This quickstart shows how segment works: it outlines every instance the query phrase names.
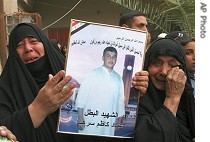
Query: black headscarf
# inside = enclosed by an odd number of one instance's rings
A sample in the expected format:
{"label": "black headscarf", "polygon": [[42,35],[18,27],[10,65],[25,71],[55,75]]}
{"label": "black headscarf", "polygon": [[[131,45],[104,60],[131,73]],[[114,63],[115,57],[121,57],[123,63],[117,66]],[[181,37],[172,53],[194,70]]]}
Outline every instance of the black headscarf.
{"label": "black headscarf", "polygon": [[[173,142],[177,142],[176,133],[181,141],[191,141],[191,139],[195,137],[195,103],[193,95],[193,88],[192,90],[189,74],[186,66],[185,59],[185,52],[182,47],[179,43],[172,39],[166,38],[160,38],[162,39],[155,40],[149,47],[146,53],[145,57],[144,70],[148,70],[148,68],[153,60],[157,59],[160,56],[171,56],[178,60],[182,66],[181,68],[185,73],[187,77],[187,81],[186,82],[184,91],[179,104],[178,110],[176,115],[176,119],[173,118],[173,115],[165,116],[163,114],[167,115],[163,109],[163,104],[165,97],[165,91],[157,90],[150,80],[149,85],[147,91],[141,99],[140,97],[139,108],[139,119],[142,119],[148,113],[154,115],[159,115],[155,117],[155,118],[159,124],[156,124],[161,126],[158,132],[158,128],[156,132],[157,133],[156,137],[161,137],[163,134],[162,140],[167,142],[169,141]],[[149,140],[141,137],[149,137],[152,133],[147,133],[143,128],[147,127],[152,124],[146,124],[150,121],[140,120],[137,124],[137,130],[136,139],[137,141],[142,140]],[[155,128],[155,121],[151,122]],[[142,132],[140,131],[144,131],[142,135],[138,136]],[[158,142],[161,141],[157,139],[156,141]],[[173,125],[170,121],[174,122]],[[145,125],[145,127],[139,125]],[[168,129],[172,129],[169,132]],[[155,133],[155,131],[152,132]]]}
{"label": "black headscarf", "polygon": [[162,38],[153,42],[149,47],[149,48],[146,53],[145,57],[144,70],[148,70],[148,68],[153,60],[157,59],[160,56],[171,56],[175,58],[181,64],[181,68],[185,73],[185,74],[187,77],[186,85],[186,89],[190,89],[186,91],[192,91],[190,78],[188,70],[186,64],[186,55],[185,50],[183,50],[182,46],[176,41],[170,38]]}
{"label": "black headscarf", "polygon": [[63,56],[65,57],[63,53],[62,52],[62,48],[61,46],[61,50],[58,45],[59,43],[57,39],[50,39],[51,43],[56,50]]}
{"label": "black headscarf", "polygon": [[[61,134],[56,134],[56,127],[58,117],[57,112],[51,114],[47,117],[39,128],[34,129],[28,111],[27,106],[33,101],[41,87],[43,86],[47,79],[50,72],[54,75],[60,70],[64,69],[65,59],[52,45],[42,30],[37,27],[36,25],[28,23],[22,23],[14,27],[10,34],[9,41],[9,55],[7,61],[0,78],[0,124],[5,125],[15,134],[19,141],[50,141],[58,141],[59,137],[56,137]],[[45,55],[37,61],[33,63],[25,65],[17,53],[16,48],[19,42],[26,37],[34,37],[39,40],[44,45]],[[66,137],[63,134],[62,137]]]}
{"label": "black headscarf", "polygon": [[[39,90],[39,88],[33,77],[33,76],[26,66],[22,61],[16,51],[16,48],[20,40],[24,38],[29,36],[37,38],[40,42],[42,42],[45,49],[46,62],[48,63],[50,67],[50,71],[54,76],[59,70],[64,69],[64,67],[65,59],[57,52],[45,35],[43,31],[41,31],[38,27],[33,24],[27,23],[21,23],[14,28],[10,34],[9,41],[9,54],[8,59],[1,75],[1,78],[7,78],[7,82],[10,81],[12,86],[8,86],[8,90],[12,88],[15,93],[18,85],[18,90],[20,90],[20,88],[24,88],[21,92],[22,95],[27,95],[22,99],[25,100],[27,104],[30,104],[31,102],[37,94]],[[43,69],[46,66],[42,66]],[[34,96],[31,99],[30,96]],[[26,84],[22,83],[25,82]]]}

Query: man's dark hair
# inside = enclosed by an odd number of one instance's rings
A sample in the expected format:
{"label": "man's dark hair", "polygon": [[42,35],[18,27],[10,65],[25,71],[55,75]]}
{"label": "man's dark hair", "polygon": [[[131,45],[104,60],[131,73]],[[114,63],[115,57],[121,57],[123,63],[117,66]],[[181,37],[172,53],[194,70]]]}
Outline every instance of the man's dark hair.
{"label": "man's dark hair", "polygon": [[113,47],[106,47],[103,52],[103,57],[107,51],[114,52],[117,54],[117,50]]}
{"label": "man's dark hair", "polygon": [[131,11],[127,12],[123,14],[122,15],[120,18],[119,22],[119,26],[122,26],[124,24],[128,25],[132,23],[133,18],[137,16],[142,16],[146,17],[146,15],[145,14],[138,11]]}

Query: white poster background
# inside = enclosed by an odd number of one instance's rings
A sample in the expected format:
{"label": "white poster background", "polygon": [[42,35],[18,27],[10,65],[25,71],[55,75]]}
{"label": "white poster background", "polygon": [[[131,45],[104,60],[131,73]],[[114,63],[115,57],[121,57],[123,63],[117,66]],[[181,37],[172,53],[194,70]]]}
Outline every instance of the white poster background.
{"label": "white poster background", "polygon": [[[128,54],[135,55],[135,65],[132,71],[135,73],[142,70],[142,66],[144,57],[146,37],[146,33],[141,31],[137,31],[129,29],[125,29],[121,27],[117,27],[106,25],[99,24],[95,23],[91,23],[91,24],[72,35],[70,35],[69,47],[69,51],[67,57],[66,71],[66,75],[70,75],[74,77],[80,84],[84,77],[90,70],[103,64],[102,59],[103,50],[108,46],[112,46],[116,48],[118,52],[117,62],[114,68],[115,71],[122,75],[124,66],[125,55]],[[123,47],[128,48],[123,50]]]}

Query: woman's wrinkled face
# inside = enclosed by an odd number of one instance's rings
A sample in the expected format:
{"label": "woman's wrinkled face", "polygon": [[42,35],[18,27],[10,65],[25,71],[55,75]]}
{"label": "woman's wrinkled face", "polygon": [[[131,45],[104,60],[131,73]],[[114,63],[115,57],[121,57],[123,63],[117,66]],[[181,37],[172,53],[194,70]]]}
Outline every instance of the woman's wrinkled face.
{"label": "woman's wrinkled face", "polygon": [[27,37],[25,38],[17,44],[16,50],[18,54],[24,63],[25,64],[31,63],[37,60],[46,54],[45,53],[45,52],[43,44],[35,38],[33,37]]}
{"label": "woman's wrinkled face", "polygon": [[150,82],[151,80],[153,84],[158,90],[165,90],[166,81],[166,77],[169,71],[170,70],[174,67],[180,66],[181,65],[174,57],[168,56],[159,56],[158,58],[152,61],[148,69],[149,74],[150,78]]}

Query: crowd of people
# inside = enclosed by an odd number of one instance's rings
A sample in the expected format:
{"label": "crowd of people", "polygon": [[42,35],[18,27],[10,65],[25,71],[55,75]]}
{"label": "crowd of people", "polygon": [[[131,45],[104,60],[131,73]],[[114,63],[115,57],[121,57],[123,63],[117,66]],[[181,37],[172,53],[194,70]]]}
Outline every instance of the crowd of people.
{"label": "crowd of people", "polygon": [[[82,141],[101,142],[134,142],[191,142],[195,140],[195,99],[194,84],[195,80],[194,76],[195,68],[195,40],[182,32],[176,32],[165,37],[156,40],[150,43],[146,52],[143,70],[136,73],[132,80],[132,84],[135,89],[140,92],[141,96],[138,108],[136,125],[134,133],[134,139],[112,138],[76,135],[62,134],[56,132],[59,112],[58,111],[62,104],[71,97],[76,83],[67,83],[73,78],[70,76],[65,76],[64,66],[65,62],[65,56],[59,51],[58,45],[53,45],[51,40],[46,37],[43,31],[33,24],[27,23],[21,23],[14,28],[10,34],[8,47],[9,53],[7,61],[0,78],[0,135],[15,141],[26,142],[78,142]],[[119,26],[140,30],[148,32],[147,25],[148,25],[146,15],[138,12],[129,12],[122,15],[119,21]]]}

